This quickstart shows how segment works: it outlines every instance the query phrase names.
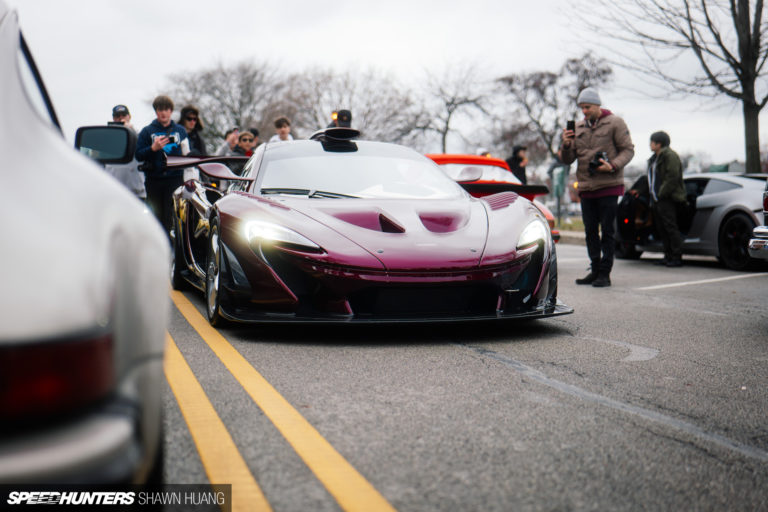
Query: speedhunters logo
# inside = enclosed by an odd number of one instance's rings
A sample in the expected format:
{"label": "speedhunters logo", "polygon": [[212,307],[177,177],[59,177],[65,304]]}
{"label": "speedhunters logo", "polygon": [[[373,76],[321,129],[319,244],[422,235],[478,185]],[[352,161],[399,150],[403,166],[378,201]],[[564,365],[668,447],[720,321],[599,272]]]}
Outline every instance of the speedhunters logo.
{"label": "speedhunters logo", "polygon": [[131,492],[68,492],[42,491],[24,492],[14,491],[9,494],[7,502],[10,505],[132,505],[135,501],[135,493]]}
{"label": "speedhunters logo", "polygon": [[0,486],[0,510],[37,510],[40,506],[50,511],[52,506],[62,506],[72,510],[80,510],[84,508],[96,508],[100,510],[128,510],[147,511],[152,510],[175,511],[231,511],[231,485],[210,485],[202,484],[184,485],[170,484],[150,487],[130,485],[126,486],[100,486],[68,485],[60,486],[4,485]]}

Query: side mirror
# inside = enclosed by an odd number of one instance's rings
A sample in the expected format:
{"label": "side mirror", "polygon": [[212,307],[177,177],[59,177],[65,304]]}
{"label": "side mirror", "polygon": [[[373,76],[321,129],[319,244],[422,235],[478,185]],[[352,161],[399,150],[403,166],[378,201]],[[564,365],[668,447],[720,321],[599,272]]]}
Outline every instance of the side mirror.
{"label": "side mirror", "polygon": [[476,181],[482,178],[483,172],[481,168],[473,166],[467,166],[462,169],[454,180],[459,183],[468,183]]}
{"label": "side mirror", "polygon": [[75,135],[75,148],[85,155],[103,164],[112,164],[127,163],[133,160],[136,147],[136,134],[127,127],[115,125],[107,126],[88,126],[78,128]]}

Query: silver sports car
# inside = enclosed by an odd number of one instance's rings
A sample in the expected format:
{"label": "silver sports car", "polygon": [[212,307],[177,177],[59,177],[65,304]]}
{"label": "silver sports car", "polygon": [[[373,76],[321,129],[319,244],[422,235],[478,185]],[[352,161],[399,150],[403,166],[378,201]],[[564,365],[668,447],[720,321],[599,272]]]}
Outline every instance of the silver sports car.
{"label": "silver sports car", "polygon": [[[708,173],[685,175],[684,180],[687,196],[687,202],[679,213],[678,224],[683,235],[683,254],[714,255],[728,268],[742,270],[753,267],[760,261],[749,256],[748,245],[754,227],[762,223],[762,191],[765,186],[767,174],[730,174]],[[643,251],[663,252],[661,240],[653,225],[653,220],[648,207],[649,197],[641,195],[636,198],[628,193],[621,200],[617,217],[617,258],[639,258]],[[642,187],[643,176],[633,185],[633,189],[647,189],[647,184]]]}
{"label": "silver sports car", "polygon": [[[162,363],[169,304],[167,289],[168,239],[137,198],[90,159],[76,152],[64,138],[51,102],[18,25],[16,14],[0,0],[0,170],[4,192],[0,207],[3,220],[3,283],[0,303],[0,484],[159,482],[162,471]],[[130,133],[126,127],[106,126],[80,131],[83,152],[103,162],[130,161]]]}

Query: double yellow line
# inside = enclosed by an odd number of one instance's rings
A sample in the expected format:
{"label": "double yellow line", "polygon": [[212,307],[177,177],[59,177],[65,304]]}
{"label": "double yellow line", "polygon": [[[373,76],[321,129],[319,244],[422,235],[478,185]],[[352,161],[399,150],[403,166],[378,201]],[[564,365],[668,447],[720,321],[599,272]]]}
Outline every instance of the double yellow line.
{"label": "double yellow line", "polygon": [[[171,296],[177,308],[246,391],[345,511],[394,511],[394,509],[375,488],[346,461],[295,408],[288,403],[278,392],[219,332],[215,330],[182,293],[174,291]],[[230,435],[175,343],[169,335],[165,366],[166,376],[194,440],[211,483],[232,483],[233,510],[271,510],[270,506],[241,456]]]}

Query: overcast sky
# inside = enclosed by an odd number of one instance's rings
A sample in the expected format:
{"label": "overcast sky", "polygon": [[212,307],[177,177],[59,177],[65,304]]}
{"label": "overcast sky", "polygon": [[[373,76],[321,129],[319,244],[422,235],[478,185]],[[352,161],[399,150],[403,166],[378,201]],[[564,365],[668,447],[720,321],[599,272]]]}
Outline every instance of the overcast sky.
{"label": "overcast sky", "polygon": [[[568,1],[477,0],[452,4],[442,1],[288,1],[220,0],[216,2],[189,0],[184,2],[80,0],[4,0],[18,11],[21,26],[51,95],[68,139],[72,139],[77,126],[103,123],[111,119],[111,107],[122,102],[132,110],[134,124],[138,129],[154,118],[149,101],[162,90],[170,73],[190,72],[222,62],[226,64],[250,58],[265,59],[285,70],[301,70],[312,66],[331,67],[341,70],[366,66],[390,72],[406,80],[423,75],[424,68],[436,73],[453,63],[473,63],[490,78],[518,72],[558,69],[566,58],[581,56],[586,28],[574,23]],[[638,88],[637,79],[620,74],[616,84],[600,90],[604,106],[623,117],[629,126],[636,146],[635,165],[648,158],[648,136],[661,128],[671,134],[672,146],[680,152],[706,152],[715,163],[744,159],[743,123],[739,103],[724,101],[702,107],[702,101],[668,102],[648,99],[622,86],[630,83]],[[768,135],[768,125],[761,119],[761,143]]]}

